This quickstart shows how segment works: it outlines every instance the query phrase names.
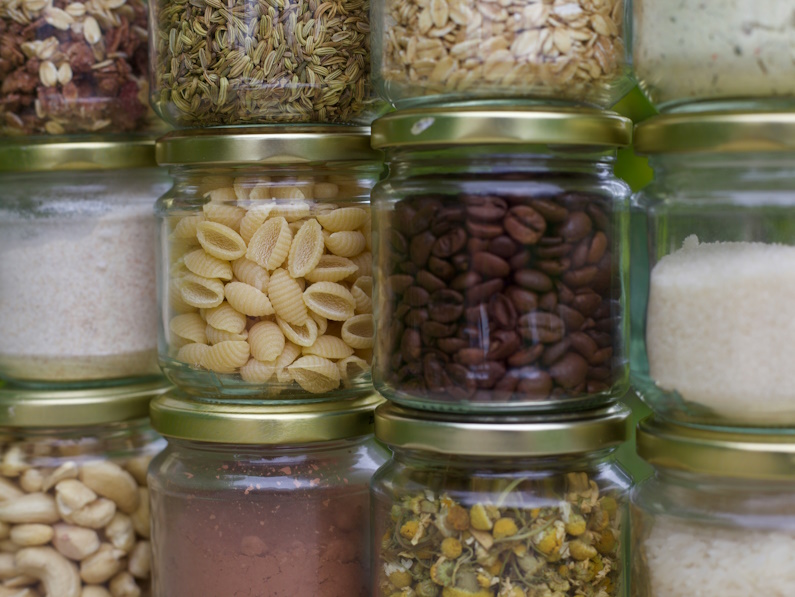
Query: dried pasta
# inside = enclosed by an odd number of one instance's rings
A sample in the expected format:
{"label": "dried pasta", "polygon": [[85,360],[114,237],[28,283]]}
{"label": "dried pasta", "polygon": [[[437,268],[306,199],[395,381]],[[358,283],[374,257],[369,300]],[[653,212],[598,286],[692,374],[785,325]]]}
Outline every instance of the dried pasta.
{"label": "dried pasta", "polygon": [[342,257],[327,254],[322,256],[316,267],[305,276],[306,280],[310,282],[339,282],[357,274],[358,267],[352,260]]}
{"label": "dried pasta", "polygon": [[172,234],[174,239],[193,239],[197,238],[198,226],[201,222],[205,221],[205,216],[202,214],[182,218],[177,223]]}
{"label": "dried pasta", "polygon": [[232,229],[225,225],[214,222],[205,221],[198,224],[197,237],[200,243],[206,252],[215,257],[229,261],[243,257],[246,253],[246,244],[240,235]]}
{"label": "dried pasta", "polygon": [[245,258],[241,258],[232,262],[231,266],[233,271],[234,277],[239,281],[254,287],[265,293],[267,289],[269,281],[269,275],[267,271],[256,263]]}
{"label": "dried pasta", "polygon": [[318,336],[318,327],[314,320],[309,317],[303,325],[291,324],[277,316],[276,322],[286,337],[293,343],[303,347],[312,345],[316,340]]}
{"label": "dried pasta", "polygon": [[246,329],[246,316],[236,310],[227,302],[224,302],[217,307],[207,310],[205,314],[207,323],[216,329],[232,333],[239,334]]}
{"label": "dried pasta", "polygon": [[209,254],[203,249],[199,248],[185,255],[183,259],[183,263],[187,270],[199,276],[206,278],[216,278],[222,280],[231,280],[233,277],[232,265],[226,260],[219,259]]}
{"label": "dried pasta", "polygon": [[346,358],[354,354],[354,350],[344,341],[338,337],[330,336],[319,336],[311,346],[304,347],[302,353],[305,355],[315,355],[334,360]]}
{"label": "dried pasta", "polygon": [[328,359],[313,355],[307,355],[298,359],[292,364],[288,368],[293,378],[305,391],[315,394],[329,392],[339,387],[341,381],[340,372],[336,364]]}
{"label": "dried pasta", "polygon": [[322,182],[314,185],[312,196],[315,200],[323,201],[324,200],[335,199],[339,194],[339,186],[333,183],[326,182]]}
{"label": "dried pasta", "polygon": [[357,231],[344,231],[342,232],[335,232],[329,235],[325,239],[325,243],[328,250],[335,255],[343,257],[351,257],[359,254],[365,250],[366,246],[366,241],[363,234]]}
{"label": "dried pasta", "polygon": [[208,340],[209,344],[214,345],[226,341],[234,341],[247,340],[248,336],[248,332],[244,331],[241,333],[234,333],[223,330],[220,330],[208,324],[205,329],[205,333]]}
{"label": "dried pasta", "polygon": [[373,347],[375,326],[373,316],[368,314],[362,314],[350,318],[342,325],[341,336],[343,341],[349,346],[355,349],[364,349]]}
{"label": "dried pasta", "polygon": [[202,308],[211,308],[219,306],[223,301],[224,295],[224,291],[222,282],[216,279],[210,279],[201,277],[194,274],[188,274],[176,280],[182,300],[187,304],[193,307]]}
{"label": "dried pasta", "polygon": [[207,344],[208,340],[205,331],[206,324],[197,313],[181,314],[173,317],[169,323],[169,328],[172,333],[179,337],[195,343],[203,344]]}
{"label": "dried pasta", "polygon": [[246,257],[269,271],[280,267],[288,255],[292,239],[292,234],[285,218],[277,217],[264,222],[251,239],[245,252]]}
{"label": "dried pasta", "polygon": [[307,306],[302,298],[302,292],[300,286],[296,280],[292,278],[286,270],[278,269],[272,274],[269,286],[269,296],[274,309],[277,316],[289,323],[301,326],[305,324],[308,318]]}
{"label": "dried pasta", "polygon": [[253,326],[249,331],[248,341],[251,348],[251,355],[256,359],[260,361],[273,361],[278,358],[284,349],[286,341],[285,335],[279,325],[273,322],[267,321],[261,321]]}
{"label": "dried pasta", "polygon": [[237,311],[245,315],[254,317],[274,314],[275,312],[270,300],[266,294],[253,286],[240,282],[231,282],[225,285],[225,294],[227,302]]}
{"label": "dried pasta", "polygon": [[208,192],[207,196],[211,202],[221,203],[234,201],[238,198],[233,187],[222,187],[220,188],[214,189]]}
{"label": "dried pasta", "polygon": [[191,343],[180,348],[176,356],[177,360],[187,363],[193,366],[199,366],[203,356],[210,347],[207,344]]}
{"label": "dried pasta", "polygon": [[258,204],[251,207],[245,214],[240,223],[240,232],[241,236],[247,244],[250,243],[251,239],[256,232],[268,218],[275,205],[271,203],[266,204]]}
{"label": "dried pasta", "polygon": [[249,344],[245,341],[226,341],[214,345],[204,352],[200,361],[200,365],[209,370],[219,373],[233,373],[248,362],[250,353]]}
{"label": "dried pasta", "polygon": [[353,316],[355,311],[355,301],[350,291],[341,284],[332,282],[318,282],[308,287],[303,294],[304,301],[310,310],[330,320],[343,321]]}
{"label": "dried pasta", "polygon": [[368,276],[361,276],[352,285],[350,290],[356,305],[355,309],[356,313],[373,313],[372,297],[373,283],[372,277]]}
{"label": "dried pasta", "polygon": [[288,272],[294,278],[303,277],[317,266],[324,252],[324,241],[321,226],[316,219],[311,219],[304,222],[295,236],[291,245],[288,258]]}
{"label": "dried pasta", "polygon": [[285,345],[283,352],[276,360],[276,374],[278,381],[283,382],[290,381],[293,379],[286,368],[295,361],[301,354],[301,347],[293,343],[288,341]]}
{"label": "dried pasta", "polygon": [[243,380],[250,383],[256,383],[260,384],[268,382],[273,376],[276,369],[275,362],[264,362],[251,358],[245,365],[240,368],[240,375]]}
{"label": "dried pasta", "polygon": [[323,228],[331,232],[354,231],[363,226],[365,222],[369,219],[368,213],[363,209],[355,207],[347,207],[343,208],[339,208],[328,213],[316,216]]}
{"label": "dried pasta", "polygon": [[370,368],[367,361],[355,355],[354,355],[338,361],[337,365],[340,372],[341,381],[345,387],[349,387],[356,378],[360,377],[368,372]]}
{"label": "dried pasta", "polygon": [[203,206],[203,211],[208,221],[217,222],[234,230],[239,231],[241,221],[246,214],[245,210],[237,206],[221,203],[211,201]]}

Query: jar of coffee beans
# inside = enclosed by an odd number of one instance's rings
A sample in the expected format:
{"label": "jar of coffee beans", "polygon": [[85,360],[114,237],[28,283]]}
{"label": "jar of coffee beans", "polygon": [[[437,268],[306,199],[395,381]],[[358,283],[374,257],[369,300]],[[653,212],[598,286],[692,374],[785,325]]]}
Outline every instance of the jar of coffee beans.
{"label": "jar of coffee beans", "polygon": [[409,407],[466,412],[527,412],[590,407],[612,402],[626,391],[628,375],[624,305],[626,259],[625,236],[628,187],[612,174],[616,148],[630,142],[631,122],[614,114],[587,110],[540,110],[527,105],[484,109],[465,107],[396,112],[373,123],[373,146],[385,150],[390,174],[374,190],[376,341],[373,374],[376,387],[384,396]]}

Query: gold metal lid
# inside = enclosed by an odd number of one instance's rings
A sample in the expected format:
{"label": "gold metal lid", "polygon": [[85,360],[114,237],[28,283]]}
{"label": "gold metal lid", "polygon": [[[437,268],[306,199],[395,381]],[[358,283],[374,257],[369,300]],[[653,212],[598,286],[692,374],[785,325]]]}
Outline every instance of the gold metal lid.
{"label": "gold metal lid", "polygon": [[489,417],[451,416],[447,414],[411,410],[392,404],[384,404],[375,411],[375,434],[378,439],[393,447],[462,456],[497,457],[536,457],[585,453],[621,444],[627,438],[627,420],[630,409],[621,404],[593,411],[581,411],[546,417]]}
{"label": "gold metal lid", "polygon": [[13,137],[0,140],[0,172],[28,172],[113,170],[158,167],[155,158],[155,144],[153,139],[144,137],[119,140],[111,140],[106,137],[56,137],[38,138]]}
{"label": "gold metal lid", "polygon": [[274,125],[272,126],[218,128],[175,131],[158,140],[156,151],[158,163],[163,166],[195,165],[224,166],[267,164],[293,164],[334,161],[381,161],[382,154],[370,147],[370,130],[365,127],[353,127],[341,125],[303,126]]}
{"label": "gold metal lid", "polygon": [[585,146],[627,146],[632,140],[632,121],[615,113],[592,109],[542,108],[517,105],[480,106],[464,105],[395,111],[375,121],[372,126],[372,146],[379,149],[403,147],[416,147],[446,145],[541,144]]}
{"label": "gold metal lid", "polygon": [[791,434],[779,434],[767,429],[764,433],[738,433],[687,427],[667,422],[651,416],[638,423],[636,438],[638,455],[655,467],[671,469],[704,475],[749,479],[795,481],[795,437]]}
{"label": "gold metal lid", "polygon": [[768,113],[757,113],[729,112],[725,113],[712,113],[672,114],[657,116],[638,124],[635,130],[635,150],[642,154],[711,152],[716,153],[765,152],[795,151],[795,113],[776,112]]}
{"label": "gold metal lid", "polygon": [[0,426],[13,427],[37,427],[41,428],[54,427],[79,427],[105,424],[145,418],[148,414],[150,401],[168,390],[170,386],[162,381],[98,389],[64,390],[55,391],[47,390],[31,390],[7,386],[0,389]]}
{"label": "gold metal lid", "polygon": [[150,413],[153,427],[161,434],[169,438],[215,443],[267,445],[313,443],[356,437],[372,433],[374,408],[384,400],[377,394],[350,400],[322,403],[275,406],[198,402],[175,390],[161,396],[152,402]]}

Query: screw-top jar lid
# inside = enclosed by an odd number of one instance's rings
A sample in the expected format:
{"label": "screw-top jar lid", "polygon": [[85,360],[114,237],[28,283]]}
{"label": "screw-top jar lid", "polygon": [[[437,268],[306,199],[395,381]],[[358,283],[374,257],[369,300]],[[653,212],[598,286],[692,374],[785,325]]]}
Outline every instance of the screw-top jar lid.
{"label": "screw-top jar lid", "polygon": [[167,391],[170,386],[162,381],[149,383],[92,389],[66,390],[34,390],[8,386],[0,388],[0,427],[49,428],[77,427],[107,424],[146,418],[148,414],[151,400]]}
{"label": "screw-top jar lid", "polygon": [[458,105],[396,111],[377,120],[372,124],[372,145],[377,149],[450,145],[498,145],[523,144],[593,146],[627,146],[632,140],[632,121],[615,113],[592,109],[554,108],[541,108],[518,105],[506,106]]}
{"label": "screw-top jar lid", "polygon": [[320,162],[381,161],[382,154],[370,147],[370,132],[368,128],[339,125],[305,126],[273,126],[199,129],[173,132],[157,141],[157,162],[163,166],[228,166],[270,164],[294,164]]}
{"label": "screw-top jar lid", "polygon": [[384,400],[377,394],[349,400],[311,404],[279,405],[244,404],[222,402],[212,403],[195,401],[176,390],[163,395],[152,402],[150,414],[153,426],[161,435],[171,438],[203,442],[248,445],[268,445],[314,443],[356,437],[372,433],[374,409]]}
{"label": "screw-top jar lid", "polygon": [[652,416],[643,420],[638,426],[636,437],[638,455],[655,467],[713,476],[749,479],[792,481],[795,477],[795,435],[766,430],[762,433],[744,433],[688,427],[668,422]]}
{"label": "screw-top jar lid", "polygon": [[155,158],[155,141],[147,137],[112,140],[106,137],[52,137],[42,138],[14,137],[0,140],[0,172],[33,172],[115,170],[158,167]]}
{"label": "screw-top jar lid", "polygon": [[559,455],[582,454],[619,445],[626,440],[629,408],[619,405],[592,411],[581,411],[552,416],[496,417],[452,416],[448,414],[411,410],[391,404],[385,404],[376,409],[375,432],[377,438],[392,447],[462,456],[495,457],[539,457]]}
{"label": "screw-top jar lid", "polygon": [[696,113],[672,114],[657,116],[637,125],[635,132],[635,150],[642,154],[688,153],[708,153],[774,152],[795,151],[795,113],[783,112],[762,113],[728,112],[724,113]]}

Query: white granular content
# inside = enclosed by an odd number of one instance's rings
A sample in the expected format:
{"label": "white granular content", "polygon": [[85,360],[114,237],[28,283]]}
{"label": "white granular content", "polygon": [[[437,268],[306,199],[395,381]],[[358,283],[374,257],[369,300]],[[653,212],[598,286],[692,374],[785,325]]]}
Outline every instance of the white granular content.
{"label": "white granular content", "polygon": [[765,531],[740,528],[734,529],[717,528],[661,518],[655,521],[650,533],[642,545],[647,565],[649,594],[658,597],[792,597],[795,593],[795,567],[792,562],[795,551],[795,534],[777,531]]}
{"label": "white granular content", "polygon": [[747,418],[795,411],[795,251],[795,247],[771,244],[735,242],[727,243],[700,243],[692,236],[685,240],[683,248],[661,259],[651,272],[646,335],[650,375],[661,389],[677,391],[684,399],[710,408],[722,416]]}
{"label": "white granular content", "polygon": [[22,380],[71,381],[156,374],[157,314],[155,275],[155,245],[156,223],[151,202],[132,197],[103,215],[85,215],[23,220],[0,214],[0,221],[5,220],[0,232],[0,370],[6,376]]}

